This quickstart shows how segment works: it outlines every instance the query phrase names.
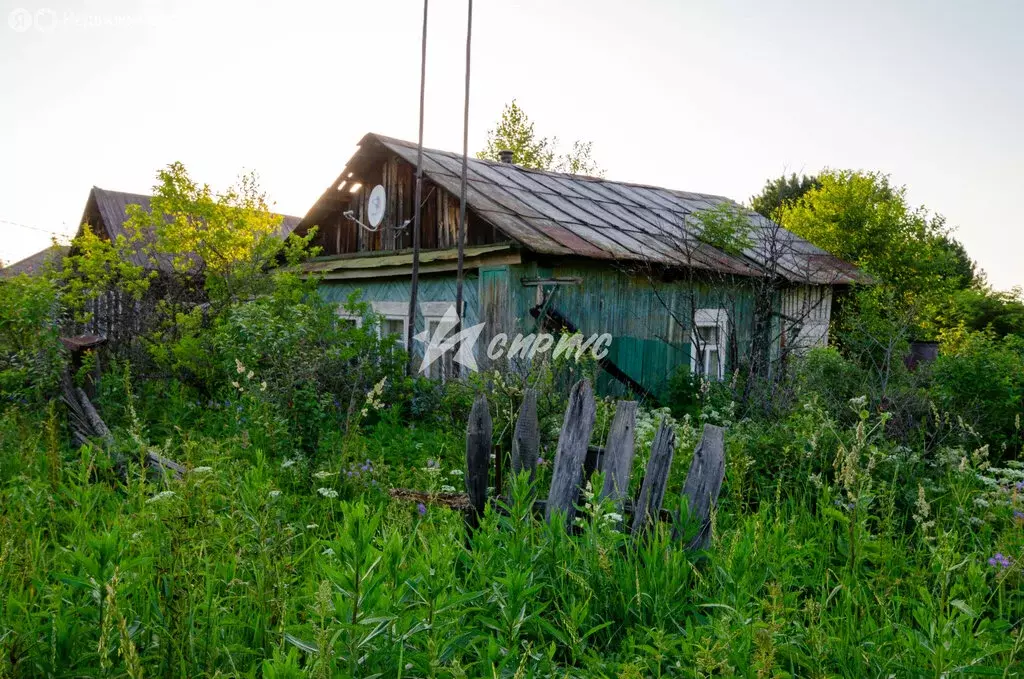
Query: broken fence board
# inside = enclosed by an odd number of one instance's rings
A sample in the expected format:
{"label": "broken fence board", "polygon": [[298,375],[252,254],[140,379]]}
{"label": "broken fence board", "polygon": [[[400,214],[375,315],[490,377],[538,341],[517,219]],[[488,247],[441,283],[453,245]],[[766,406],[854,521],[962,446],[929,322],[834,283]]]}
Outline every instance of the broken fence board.
{"label": "broken fence board", "polygon": [[632,530],[633,535],[641,534],[653,522],[659,518],[675,447],[675,431],[663,418],[652,444],[650,457],[643,481],[639,498],[635,508]]}
{"label": "broken fence board", "polygon": [[636,401],[618,401],[616,411],[611,424],[603,458],[604,483],[600,496],[611,499],[621,506],[622,501],[628,496],[630,476],[635,449],[635,424],[637,405]]}
{"label": "broken fence board", "polygon": [[596,405],[590,382],[584,379],[576,383],[571,391],[555,456],[553,473],[545,510],[545,518],[550,522],[553,515],[559,512],[565,513],[566,526],[571,526],[575,510],[574,504],[579,493],[584,464],[596,415]]}
{"label": "broken fence board", "polygon": [[467,523],[472,530],[479,526],[479,520],[483,513],[486,500],[486,492],[488,484],[488,473],[491,451],[493,427],[485,394],[479,394],[475,400],[471,410],[467,426],[466,453],[466,468],[465,482],[471,508],[467,514]]}
{"label": "broken fence board", "polygon": [[718,426],[705,424],[702,438],[695,451],[683,489],[683,495],[687,497],[688,514],[685,527],[676,526],[675,537],[681,539],[681,528],[698,526],[697,532],[687,545],[687,549],[706,549],[710,543],[711,511],[717,502],[724,476],[725,461],[724,440],[724,430]]}
{"label": "broken fence board", "polygon": [[515,427],[512,445],[512,472],[516,477],[523,469],[529,472],[530,480],[533,481],[539,453],[539,430],[537,410],[537,391],[532,388],[527,388],[524,393],[524,398]]}

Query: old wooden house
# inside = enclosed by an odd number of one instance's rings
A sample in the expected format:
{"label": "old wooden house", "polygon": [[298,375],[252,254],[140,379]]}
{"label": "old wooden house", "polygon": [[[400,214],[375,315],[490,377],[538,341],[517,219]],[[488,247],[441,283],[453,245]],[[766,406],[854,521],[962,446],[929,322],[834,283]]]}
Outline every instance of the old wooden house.
{"label": "old wooden house", "polygon": [[[858,282],[859,271],[766,219],[723,197],[523,168],[512,163],[469,160],[463,324],[486,323],[476,350],[477,362],[487,366],[487,342],[498,334],[537,333],[555,327],[591,334],[610,333],[613,338],[600,384],[609,392],[624,387],[659,394],[679,365],[719,380],[744,363],[758,333],[770,338],[772,356],[827,342],[834,288]],[[302,234],[316,224],[323,255],[304,267],[322,278],[322,296],[340,305],[356,290],[384,320],[382,330],[405,340],[411,278],[412,221],[417,153],[416,144],[368,133],[342,171],[295,229]],[[423,158],[421,257],[416,332],[434,325],[455,300],[461,154],[425,148]],[[383,186],[383,217],[376,228],[368,222],[370,192]],[[723,244],[711,225],[724,220],[742,224],[742,236]]]}

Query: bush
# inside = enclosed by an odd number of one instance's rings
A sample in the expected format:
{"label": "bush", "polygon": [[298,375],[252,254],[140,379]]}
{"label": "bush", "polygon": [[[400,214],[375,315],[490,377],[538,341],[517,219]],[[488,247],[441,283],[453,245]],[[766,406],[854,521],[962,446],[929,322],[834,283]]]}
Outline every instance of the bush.
{"label": "bush", "polygon": [[57,289],[48,278],[21,276],[0,281],[0,393],[5,401],[38,402],[56,392],[65,363],[65,357],[59,339],[59,300]]}
{"label": "bush", "polygon": [[1022,443],[1020,424],[1021,415],[1024,410],[1024,338],[1011,335],[1001,339],[989,332],[964,334],[955,345],[948,343],[934,365],[933,372],[934,383],[932,394],[938,407],[959,417],[989,443],[993,452],[1013,455],[1020,451]]}

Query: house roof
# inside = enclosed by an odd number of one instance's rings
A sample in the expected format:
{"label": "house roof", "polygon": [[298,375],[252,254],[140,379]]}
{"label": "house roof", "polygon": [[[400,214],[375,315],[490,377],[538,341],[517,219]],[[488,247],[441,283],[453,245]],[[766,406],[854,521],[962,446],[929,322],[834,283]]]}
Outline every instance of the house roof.
{"label": "house roof", "polygon": [[[120,235],[129,236],[124,225],[128,218],[127,209],[128,205],[138,205],[145,210],[150,210],[151,196],[147,195],[108,190],[93,186],[80,222],[87,223],[92,215],[99,215],[112,241]],[[279,227],[278,234],[281,238],[285,238],[294,230],[301,220],[298,216],[281,215],[283,219]],[[128,255],[134,265],[148,268],[151,263],[141,244]],[[157,269],[164,271],[173,271],[173,258],[169,255],[157,255]]]}
{"label": "house roof", "polygon": [[[473,158],[468,159],[467,205],[474,213],[529,250],[551,255],[574,255],[606,260],[647,262],[668,266],[682,266],[742,275],[762,275],[772,271],[795,283],[844,284],[867,280],[856,268],[726,197],[526,168],[515,165]],[[697,214],[724,204],[746,216],[751,226],[751,246],[732,254],[700,240],[701,226]],[[457,197],[460,192],[462,154],[427,148],[423,149],[423,176]],[[415,167],[418,147],[413,143],[372,133],[366,135],[340,178],[325,193],[320,202],[337,201],[336,186],[370,149],[384,147]],[[321,213],[316,205],[299,226],[306,229]]]}
{"label": "house roof", "polygon": [[21,274],[35,275],[44,271],[47,267],[52,266],[59,269],[64,258],[69,250],[69,246],[60,246],[52,245],[25,258],[0,269],[0,277],[11,277]]}

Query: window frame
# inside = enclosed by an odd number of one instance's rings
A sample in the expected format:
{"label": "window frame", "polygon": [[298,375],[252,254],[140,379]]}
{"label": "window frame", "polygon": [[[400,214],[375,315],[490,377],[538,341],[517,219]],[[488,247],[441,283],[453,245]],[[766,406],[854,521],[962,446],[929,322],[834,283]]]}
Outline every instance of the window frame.
{"label": "window frame", "polygon": [[[727,353],[729,338],[729,322],[728,315],[725,309],[718,308],[696,309],[693,320],[693,327],[690,333],[690,343],[691,351],[690,366],[691,372],[718,381],[724,380],[725,372],[725,358]],[[715,328],[717,332],[717,341],[713,343],[705,343],[699,342],[698,328]],[[718,356],[718,375],[709,375],[709,363],[710,355],[709,348],[717,352]],[[700,372],[696,373],[699,364]]]}

